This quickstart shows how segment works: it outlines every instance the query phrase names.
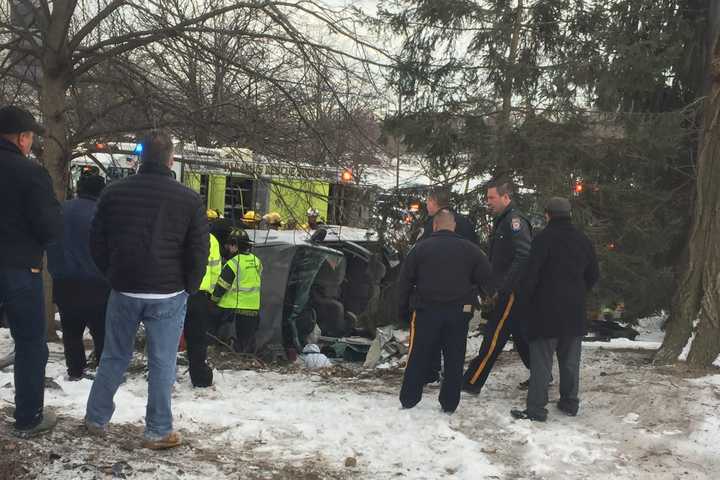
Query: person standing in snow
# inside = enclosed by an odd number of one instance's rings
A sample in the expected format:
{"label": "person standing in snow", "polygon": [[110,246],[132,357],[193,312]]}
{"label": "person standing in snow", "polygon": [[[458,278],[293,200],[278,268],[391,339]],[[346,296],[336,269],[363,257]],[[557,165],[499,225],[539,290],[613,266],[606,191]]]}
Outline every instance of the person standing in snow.
{"label": "person standing in snow", "polygon": [[208,224],[202,199],[198,194],[175,180],[172,175],[173,145],[171,137],[164,132],[154,132],[142,141],[141,165],[137,174],[115,182],[106,188],[99,200],[90,235],[91,251],[96,264],[109,280],[112,289],[108,303],[106,319],[106,340],[102,359],[88,399],[85,424],[91,434],[104,436],[115,409],[113,400],[133,355],[136,333],[141,321],[145,326],[149,372],[148,381],[148,398],[143,447],[151,449],[173,448],[181,444],[181,437],[173,428],[171,401],[172,388],[176,378],[176,360],[179,341],[185,319],[187,298],[198,291],[207,266],[209,250]]}
{"label": "person standing in snow", "polygon": [[110,289],[107,282],[93,261],[89,243],[91,221],[94,215],[97,200],[105,186],[105,181],[100,175],[82,175],[77,184],[77,198],[64,202],[63,207],[64,230],[61,240],[48,247],[48,268],[54,280],[53,299],[59,310],[62,328],[62,337],[69,381],[81,380],[86,374],[87,361],[83,337],[86,326],[88,328],[93,340],[95,358],[99,362],[102,354],[105,331],[105,312]]}
{"label": "person standing in snow", "polygon": [[[532,236],[530,223],[516,207],[512,200],[513,188],[509,181],[499,180],[489,184],[487,188],[487,202],[491,211],[495,216],[489,246],[489,258],[492,268],[493,282],[498,293],[493,303],[494,307],[487,324],[484,338],[478,355],[471,361],[465,374],[464,391],[477,396],[483,387],[498,357],[512,334],[514,346],[526,367],[530,367],[529,350],[526,339],[520,334],[520,324],[523,310],[517,296],[517,288],[525,270],[530,251]],[[527,383],[523,382],[520,388],[526,388]]]}
{"label": "person standing in snow", "polygon": [[[213,380],[213,371],[207,363],[208,340],[207,331],[211,324],[210,318],[214,313],[215,308],[211,301],[211,297],[221,273],[222,267],[222,259],[219,242],[215,236],[210,232],[209,256],[207,268],[198,292],[189,297],[184,331],[189,367],[189,372],[192,385],[197,388],[211,387]],[[220,217],[215,210],[208,209],[206,214],[209,221],[215,221]]]}
{"label": "person standing in snow", "polygon": [[[469,322],[477,305],[478,289],[490,295],[492,288],[490,264],[481,249],[454,232],[456,226],[454,214],[445,209],[435,214],[433,226],[434,232],[430,238],[419,243],[411,250],[403,264],[398,287],[400,318],[406,318],[413,310],[407,365],[400,394],[400,400],[403,408],[412,408],[421,400],[423,388],[430,365],[441,349],[445,361],[444,376],[439,395],[439,401],[444,412],[453,413],[459,404]],[[416,301],[411,307],[411,295]]]}
{"label": "person standing in snow", "polygon": [[48,358],[47,329],[42,273],[43,255],[46,246],[58,238],[62,230],[60,205],[55,195],[49,174],[41,165],[28,159],[36,134],[42,134],[43,130],[29,111],[14,106],[0,107],[0,220],[0,296],[15,345],[14,385],[15,389],[15,435],[24,438],[50,431],[58,421],[53,411],[44,408],[45,370]]}
{"label": "person standing in snow", "polygon": [[[434,217],[439,211],[446,210],[454,214],[456,223],[455,233],[475,244],[479,244],[475,227],[471,221],[466,217],[455,212],[450,205],[450,190],[442,188],[436,188],[431,191],[426,200],[426,207],[428,216],[417,242],[430,238],[433,233],[433,225]],[[437,356],[432,362],[426,379],[426,383],[433,383],[440,380],[441,362],[441,355],[439,350]]]}
{"label": "person standing in snow", "polygon": [[579,406],[578,392],[582,337],[587,333],[586,310],[586,294],[599,280],[599,268],[594,248],[588,237],[574,227],[571,221],[571,204],[566,198],[555,197],[549,200],[546,207],[547,227],[534,239],[523,289],[534,314],[527,327],[530,344],[530,359],[531,371],[526,410],[511,410],[512,417],[544,422],[547,418],[548,388],[551,378],[553,355],[557,354],[560,374],[560,399],[557,405],[558,409],[570,416],[576,416]]}
{"label": "person standing in snow", "polygon": [[255,353],[255,336],[259,325],[261,300],[262,262],[251,252],[252,244],[246,231],[242,229],[236,229],[231,232],[226,241],[225,248],[231,258],[227,261],[217,282],[212,298],[221,310],[221,323],[233,323],[235,328],[234,347],[237,352],[244,353]]}

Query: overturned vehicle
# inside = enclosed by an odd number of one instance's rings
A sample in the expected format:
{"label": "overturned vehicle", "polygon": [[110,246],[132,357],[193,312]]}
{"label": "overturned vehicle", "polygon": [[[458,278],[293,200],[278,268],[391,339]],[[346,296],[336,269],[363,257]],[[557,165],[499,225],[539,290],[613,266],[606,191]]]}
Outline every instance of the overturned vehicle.
{"label": "overturned vehicle", "polygon": [[308,335],[318,326],[323,337],[339,338],[353,336],[373,338],[377,327],[392,323],[395,319],[395,281],[399,273],[400,262],[396,253],[381,244],[376,233],[368,230],[348,227],[325,226],[321,229],[312,231],[247,230],[254,243],[254,252],[263,262],[260,321],[256,337],[257,353],[270,358],[284,358],[302,350]]}

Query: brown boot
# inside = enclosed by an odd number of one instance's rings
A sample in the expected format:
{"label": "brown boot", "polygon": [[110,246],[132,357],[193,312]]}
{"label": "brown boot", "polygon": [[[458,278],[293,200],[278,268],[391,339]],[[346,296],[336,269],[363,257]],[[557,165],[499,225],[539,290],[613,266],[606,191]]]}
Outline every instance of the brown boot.
{"label": "brown boot", "polygon": [[18,438],[26,439],[50,432],[57,425],[57,415],[53,410],[45,409],[43,412],[43,417],[39,424],[29,429],[15,429],[13,433]]}
{"label": "brown boot", "polygon": [[144,439],[142,446],[145,448],[153,450],[159,450],[168,449],[180,446],[182,443],[182,439],[180,433],[176,432],[171,432],[164,437],[160,439]]}

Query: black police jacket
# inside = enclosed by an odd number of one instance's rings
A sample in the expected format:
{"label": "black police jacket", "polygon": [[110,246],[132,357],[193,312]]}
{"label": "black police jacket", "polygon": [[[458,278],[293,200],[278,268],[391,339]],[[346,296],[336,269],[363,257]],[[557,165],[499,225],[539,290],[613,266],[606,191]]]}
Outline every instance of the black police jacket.
{"label": "black police jacket", "polygon": [[172,178],[170,169],[163,165],[143,163],[137,174],[111,184],[103,192],[97,204],[97,211],[92,223],[90,235],[91,253],[96,264],[109,280],[113,289],[119,292],[168,294],[184,290],[191,294],[198,290],[207,266],[209,251],[208,223],[205,208],[199,195]]}
{"label": "black police jacket", "polygon": [[[410,310],[435,305],[477,305],[478,289],[490,296],[492,287],[490,266],[486,256],[479,247],[453,232],[444,230],[433,233],[430,238],[416,244],[409,253],[403,264],[399,280],[399,315],[401,320],[407,320]],[[411,295],[416,300],[411,303]]]}
{"label": "black police jacket", "polygon": [[531,225],[525,216],[516,209],[512,202],[504,211],[494,219],[492,232],[489,243],[489,259],[491,264],[493,278],[495,286],[500,293],[506,294],[514,291],[517,287],[529,258],[532,239]]}
{"label": "black police jacket", "polygon": [[62,233],[62,222],[61,207],[54,193],[49,174],[41,165],[25,157],[18,148],[12,143],[0,138],[0,268],[41,269],[43,253],[46,246],[59,238]]}
{"label": "black police jacket", "polygon": [[569,219],[552,219],[547,227],[533,239],[533,245],[522,289],[533,314],[527,318],[527,334],[529,338],[551,338],[584,336],[587,331],[586,312],[586,293],[597,283],[599,276],[599,269],[595,251],[591,242],[584,234],[574,227]]}
{"label": "black police jacket", "polygon": [[[475,227],[469,219],[463,215],[459,214],[451,209],[447,209],[455,215],[456,226],[455,233],[475,244],[479,244]],[[433,232],[433,223],[434,217],[430,216],[423,225],[423,230],[417,240],[418,241],[429,239]]]}

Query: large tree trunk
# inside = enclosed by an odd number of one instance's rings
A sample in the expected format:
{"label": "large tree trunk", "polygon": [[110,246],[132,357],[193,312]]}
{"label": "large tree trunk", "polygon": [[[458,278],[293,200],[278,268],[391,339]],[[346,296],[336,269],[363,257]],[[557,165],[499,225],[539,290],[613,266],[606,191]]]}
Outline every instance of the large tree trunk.
{"label": "large tree trunk", "polygon": [[[66,197],[69,177],[69,161],[71,157],[70,147],[68,142],[65,115],[65,81],[63,77],[44,75],[41,84],[40,107],[43,114],[43,121],[46,129],[42,157],[42,162],[52,178],[54,192],[59,201],[63,201]],[[50,339],[57,339],[55,324],[55,310],[52,298],[52,281],[50,276],[46,273],[44,277],[45,283],[45,302],[48,319],[48,335]]]}
{"label": "large tree trunk", "polygon": [[[71,156],[71,149],[69,143],[66,115],[66,88],[72,75],[72,67],[71,56],[68,50],[68,29],[77,2],[55,2],[50,17],[45,19],[48,26],[44,36],[44,43],[41,56],[42,76],[40,80],[40,108],[46,130],[45,134],[42,161],[51,176],[56,197],[61,201],[65,200],[69,176],[69,163]],[[45,303],[48,319],[48,338],[57,339],[55,324],[55,309],[52,300],[52,282],[50,276],[45,273],[46,299]]]}
{"label": "large tree trunk", "polygon": [[671,319],[663,346],[656,356],[656,361],[666,363],[674,362],[691,336],[693,323],[697,320],[696,336],[688,357],[688,363],[697,366],[709,366],[720,353],[720,242],[720,191],[717,187],[717,180],[720,176],[720,45],[718,32],[720,1],[715,0],[710,12],[710,43],[712,55],[708,71],[709,82],[707,92],[698,160],[695,204],[692,230],[689,243],[689,260],[674,299]]}
{"label": "large tree trunk", "polygon": [[720,177],[720,41],[716,41],[710,73],[712,83],[705,111],[703,143],[699,158],[698,179],[698,202],[696,220],[700,222],[700,231],[706,247],[702,272],[703,291],[697,333],[688,357],[688,363],[698,366],[710,365],[720,354],[720,191],[716,182]]}

